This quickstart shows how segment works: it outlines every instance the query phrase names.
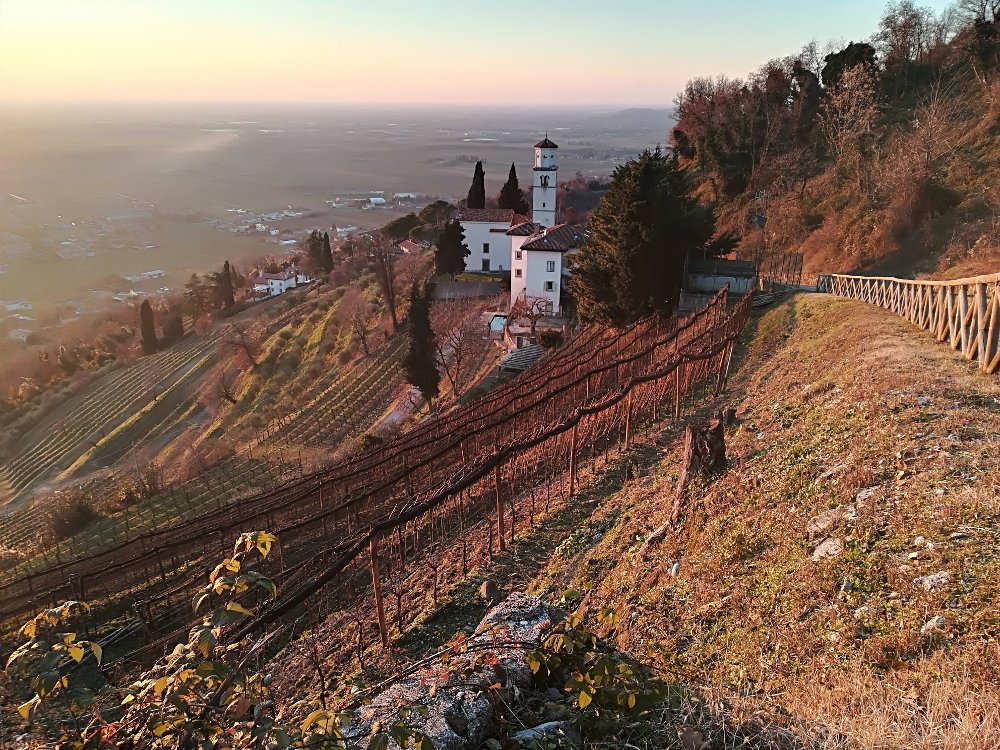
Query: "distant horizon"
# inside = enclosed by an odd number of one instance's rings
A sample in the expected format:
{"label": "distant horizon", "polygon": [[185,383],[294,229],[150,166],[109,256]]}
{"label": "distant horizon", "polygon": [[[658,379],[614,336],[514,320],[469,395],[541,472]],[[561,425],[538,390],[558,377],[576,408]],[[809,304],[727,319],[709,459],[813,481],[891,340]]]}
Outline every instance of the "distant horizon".
{"label": "distant horizon", "polygon": [[[614,108],[668,108],[688,80],[695,77],[744,77],[771,60],[798,54],[805,44],[864,40],[874,35],[886,4],[877,0],[848,0],[806,8],[794,0],[778,0],[749,9],[741,0],[718,0],[710,6],[670,0],[621,0],[613,5],[551,0],[543,7],[528,0],[508,0],[501,13],[486,3],[467,4],[430,0],[417,7],[403,0],[361,4],[339,0],[288,0],[269,2],[171,0],[0,0],[0,103],[13,104],[227,104],[237,106],[250,102],[287,105],[469,107],[497,105],[530,107],[603,106]],[[951,0],[924,0],[936,12],[951,4]]]}

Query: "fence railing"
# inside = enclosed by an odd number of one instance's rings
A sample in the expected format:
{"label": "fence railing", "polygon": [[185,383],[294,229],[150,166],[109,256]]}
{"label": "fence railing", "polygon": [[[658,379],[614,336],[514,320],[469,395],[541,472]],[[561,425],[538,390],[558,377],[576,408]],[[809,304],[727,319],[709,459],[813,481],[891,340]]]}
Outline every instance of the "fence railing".
{"label": "fence railing", "polygon": [[946,342],[969,360],[977,360],[980,368],[990,374],[996,373],[1000,364],[1000,273],[950,281],[922,281],[883,277],[870,277],[833,274],[820,274],[817,279],[817,291],[860,300],[888,309],[935,335],[938,342]]}

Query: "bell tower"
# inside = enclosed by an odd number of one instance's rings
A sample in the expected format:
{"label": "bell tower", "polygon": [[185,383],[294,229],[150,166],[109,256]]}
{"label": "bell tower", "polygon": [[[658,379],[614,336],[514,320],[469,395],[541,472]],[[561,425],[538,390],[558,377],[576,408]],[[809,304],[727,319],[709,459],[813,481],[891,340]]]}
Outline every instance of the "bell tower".
{"label": "bell tower", "polygon": [[547,133],[545,138],[534,146],[535,156],[532,184],[532,221],[545,227],[551,227],[556,224],[557,166],[556,150],[558,146],[548,138]]}

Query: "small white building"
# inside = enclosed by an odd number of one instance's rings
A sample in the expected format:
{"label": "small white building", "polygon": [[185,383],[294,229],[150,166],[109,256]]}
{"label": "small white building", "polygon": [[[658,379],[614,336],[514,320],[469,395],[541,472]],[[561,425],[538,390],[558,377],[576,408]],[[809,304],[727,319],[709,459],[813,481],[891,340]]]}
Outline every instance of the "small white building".
{"label": "small white building", "polygon": [[272,297],[277,296],[290,289],[310,283],[313,279],[308,273],[290,267],[275,273],[264,272],[254,279],[254,297]]}
{"label": "small white building", "polygon": [[527,222],[508,230],[512,246],[511,303],[518,299],[546,299],[548,312],[557,316],[561,310],[560,298],[568,275],[568,257],[577,252],[589,237],[589,231],[575,225],[563,224],[547,228],[539,223]]}
{"label": "small white building", "polygon": [[466,269],[475,272],[503,272],[511,269],[511,239],[507,232],[513,227],[528,221],[528,217],[518,215],[511,209],[486,209],[459,209],[454,216],[461,223],[465,236],[464,244],[469,248],[470,252],[466,259]]}

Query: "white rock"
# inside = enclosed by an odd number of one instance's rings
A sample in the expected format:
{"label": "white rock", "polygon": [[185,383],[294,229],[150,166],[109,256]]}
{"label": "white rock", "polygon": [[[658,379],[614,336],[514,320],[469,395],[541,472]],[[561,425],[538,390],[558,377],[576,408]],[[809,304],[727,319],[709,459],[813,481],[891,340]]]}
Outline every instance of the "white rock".
{"label": "white rock", "polygon": [[670,573],[671,577],[675,577],[679,574],[680,568],[680,562],[676,560],[673,564],[670,569]]}
{"label": "white rock", "polygon": [[839,555],[843,550],[843,541],[838,538],[831,537],[822,541],[813,551],[811,558],[814,562]]}
{"label": "white rock", "polygon": [[947,571],[939,571],[939,572],[915,578],[913,582],[915,586],[923,587],[926,591],[931,591],[941,587],[947,586],[951,580],[951,574]]}
{"label": "white rock", "polygon": [[927,621],[921,628],[921,634],[926,635],[942,630],[948,625],[947,621],[943,616],[937,615]]}

